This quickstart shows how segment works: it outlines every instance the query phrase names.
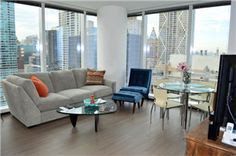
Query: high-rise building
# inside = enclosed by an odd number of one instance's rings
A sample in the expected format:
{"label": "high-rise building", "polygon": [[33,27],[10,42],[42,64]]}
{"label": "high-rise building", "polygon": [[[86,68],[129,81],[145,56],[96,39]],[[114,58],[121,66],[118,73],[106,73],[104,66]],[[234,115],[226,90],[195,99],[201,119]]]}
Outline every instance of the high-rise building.
{"label": "high-rise building", "polygon": [[[7,76],[17,72],[17,48],[16,41],[15,22],[15,16],[14,3],[6,2],[7,1],[2,1],[0,7],[1,7],[0,18],[1,23],[0,30],[0,38],[1,42],[0,47],[0,80],[4,79]],[[1,84],[0,87],[0,106],[4,105],[4,99]]]}
{"label": "high-rise building", "polygon": [[146,68],[151,69],[154,71],[156,67],[158,59],[158,41],[155,29],[153,27],[153,29],[150,35],[147,40],[147,45],[148,49],[146,55]]}
{"label": "high-rise building", "polygon": [[21,43],[21,44],[28,45],[34,45],[36,48],[38,41],[38,36],[36,35],[28,35],[30,36],[26,36],[25,38]]}
{"label": "high-rise building", "polygon": [[18,51],[17,64],[19,72],[24,72],[24,48],[18,46]]}
{"label": "high-rise building", "polygon": [[68,69],[69,67],[69,37],[80,36],[81,36],[81,15],[77,13],[73,12],[65,11],[60,11],[59,14],[59,27],[61,27],[63,35],[63,69]]}
{"label": "high-rise building", "polygon": [[76,68],[80,68],[81,66],[81,36],[73,36],[69,37],[69,46],[68,61],[68,65],[69,69]]}
{"label": "high-rise building", "polygon": [[141,43],[142,45],[142,40],[141,25],[142,21],[136,17],[129,17],[128,20],[128,28],[127,45],[127,75],[126,73],[127,77],[129,74],[130,68],[138,68],[142,66],[141,63],[142,56],[141,54],[142,52],[141,47],[142,49]]}
{"label": "high-rise building", "polygon": [[188,11],[184,10],[185,11],[175,11],[163,13],[160,13],[159,20],[159,36],[158,40],[159,44],[159,50],[157,50],[161,53],[166,53],[167,55],[167,60],[169,60],[171,54],[186,54],[186,39],[188,27],[187,20],[188,22]]}
{"label": "high-rise building", "polygon": [[47,58],[46,56],[47,64],[47,69],[48,71],[57,70],[61,70],[63,65],[62,64],[63,60],[62,45],[63,45],[62,42],[63,37],[62,36],[62,32],[59,26],[53,30],[47,30],[46,33],[46,41],[47,39],[46,46],[46,50]]}
{"label": "high-rise building", "polygon": [[94,22],[89,20],[88,22],[87,20],[87,26],[86,43],[86,49],[85,53],[86,53],[84,61],[85,65],[85,67],[90,68],[97,68],[97,29],[94,25]]}

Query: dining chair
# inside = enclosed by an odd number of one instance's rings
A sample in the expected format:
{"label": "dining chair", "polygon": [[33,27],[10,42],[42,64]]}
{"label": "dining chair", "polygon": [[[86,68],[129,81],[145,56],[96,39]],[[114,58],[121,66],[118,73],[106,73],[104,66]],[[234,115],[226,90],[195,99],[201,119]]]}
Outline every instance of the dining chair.
{"label": "dining chair", "polygon": [[190,105],[189,123],[188,126],[189,128],[191,123],[192,109],[194,108],[199,111],[200,111],[201,115],[200,117],[200,121],[208,116],[209,113],[213,111],[213,108],[215,99],[216,93],[210,93],[210,97],[208,102],[202,101],[198,104],[194,105],[192,105],[194,104]]}
{"label": "dining chair", "polygon": [[154,107],[159,106],[160,108],[160,117],[162,120],[162,130],[164,130],[164,123],[165,113],[168,120],[169,120],[169,110],[175,108],[181,107],[181,112],[180,110],[181,118],[181,122],[182,120],[182,107],[183,105],[178,100],[168,99],[167,91],[165,90],[159,89],[155,87],[153,88],[154,96],[154,101],[151,108],[150,113],[150,123],[152,123],[152,114]]}
{"label": "dining chair", "polygon": [[[165,78],[161,79],[159,79],[155,80],[155,84],[158,88],[160,84],[163,83],[171,82],[171,79]],[[180,97],[179,93],[169,92],[167,92],[167,96],[168,94],[167,98],[170,99],[176,99],[180,98]]]}
{"label": "dining chair", "polygon": [[[208,93],[203,93],[201,94],[193,94],[189,96],[189,99],[195,101],[199,103],[202,102],[209,102],[210,96],[210,94]],[[201,84],[211,88],[215,88],[216,86],[216,82],[211,81],[205,82],[207,81],[193,81],[193,83]]]}

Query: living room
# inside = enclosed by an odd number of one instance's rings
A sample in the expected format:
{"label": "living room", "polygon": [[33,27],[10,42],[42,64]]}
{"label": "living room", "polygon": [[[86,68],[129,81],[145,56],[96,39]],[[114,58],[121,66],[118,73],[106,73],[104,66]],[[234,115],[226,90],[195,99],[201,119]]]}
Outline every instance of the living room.
{"label": "living room", "polygon": [[[235,103],[223,106],[217,103],[228,103],[229,86],[236,84],[234,80],[234,67],[236,48],[236,0],[190,1],[84,1],[8,1],[2,0],[1,5],[1,81],[0,90],[1,102],[0,106],[1,114],[1,155],[126,155],[201,155],[197,149],[197,145],[192,142],[199,127],[204,130],[206,145],[202,145],[202,151],[208,151],[207,155],[215,155],[207,145],[216,143],[220,146],[212,151],[220,149],[226,152],[235,154],[235,147],[221,143],[220,137],[208,140],[208,127],[208,120],[212,119],[218,123],[214,127],[217,132],[224,117],[229,117],[228,122],[234,122],[235,114]],[[221,109],[226,110],[227,106],[233,109],[233,115],[228,114],[223,117]],[[208,118],[214,110],[217,114],[212,118]],[[221,133],[213,132],[222,137]],[[222,75],[229,75],[225,79]]]}

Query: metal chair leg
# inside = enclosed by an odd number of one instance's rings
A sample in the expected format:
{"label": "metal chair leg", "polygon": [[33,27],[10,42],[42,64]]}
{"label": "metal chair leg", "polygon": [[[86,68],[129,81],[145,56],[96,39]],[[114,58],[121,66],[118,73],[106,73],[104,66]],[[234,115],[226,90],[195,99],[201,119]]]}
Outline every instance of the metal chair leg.
{"label": "metal chair leg", "polygon": [[167,108],[166,113],[167,120],[169,120],[169,108],[168,110]]}
{"label": "metal chair leg", "polygon": [[162,132],[164,129],[164,124],[165,114],[166,110],[162,110]]}
{"label": "metal chair leg", "polygon": [[153,108],[155,105],[155,103],[153,103],[150,111],[150,125],[152,122],[152,116]]}
{"label": "metal chair leg", "polygon": [[159,114],[161,120],[162,117],[163,111],[163,108],[160,108],[160,116]]}

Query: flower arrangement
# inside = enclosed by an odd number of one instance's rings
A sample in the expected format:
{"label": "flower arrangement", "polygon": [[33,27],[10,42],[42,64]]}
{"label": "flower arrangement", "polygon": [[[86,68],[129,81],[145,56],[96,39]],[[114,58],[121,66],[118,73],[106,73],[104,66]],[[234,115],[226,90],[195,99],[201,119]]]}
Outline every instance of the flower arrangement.
{"label": "flower arrangement", "polygon": [[187,84],[191,82],[191,73],[189,72],[190,68],[187,64],[186,62],[180,62],[177,66],[177,70],[181,72],[182,72],[182,81],[185,83],[183,84]]}
{"label": "flower arrangement", "polygon": [[184,72],[188,72],[190,68],[189,67],[186,63],[187,62],[180,62],[177,66],[177,70],[184,73]]}

